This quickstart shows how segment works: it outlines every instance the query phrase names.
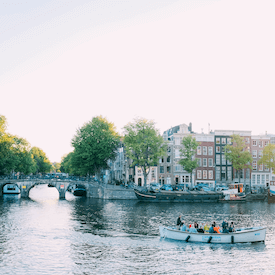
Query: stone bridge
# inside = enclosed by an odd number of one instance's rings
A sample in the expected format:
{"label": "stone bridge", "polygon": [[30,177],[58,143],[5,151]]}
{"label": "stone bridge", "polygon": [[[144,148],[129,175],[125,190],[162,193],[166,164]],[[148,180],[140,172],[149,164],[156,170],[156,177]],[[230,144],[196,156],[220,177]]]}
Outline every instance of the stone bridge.
{"label": "stone bridge", "polygon": [[[30,190],[35,186],[41,184],[49,184],[57,189],[59,193],[59,198],[61,199],[65,199],[65,194],[68,189],[69,186],[75,184],[80,183],[79,181],[66,181],[58,180],[42,179],[38,179],[24,180],[16,179],[10,180],[12,179],[8,179],[4,180],[0,180],[0,194],[1,196],[3,192],[3,188],[6,184],[11,183],[16,184],[20,190],[21,196],[23,198],[28,198]],[[92,183],[85,182],[81,182],[81,183],[81,185],[85,186],[86,190],[87,196],[89,196],[89,192],[90,188],[89,188]]]}
{"label": "stone bridge", "polygon": [[15,184],[19,187],[21,194],[21,198],[28,198],[30,190],[35,186],[41,184],[50,184],[58,190],[60,199],[65,199],[65,194],[68,189],[71,185],[78,184],[85,186],[86,192],[86,197],[89,197],[97,199],[120,200],[135,200],[137,199],[132,189],[126,189],[120,186],[108,185],[92,181],[86,182],[88,181],[77,181],[42,179],[36,178],[38,179],[31,179],[27,180],[19,179],[14,180],[8,179],[0,180],[0,197],[3,193],[3,188],[5,184],[11,183]]}

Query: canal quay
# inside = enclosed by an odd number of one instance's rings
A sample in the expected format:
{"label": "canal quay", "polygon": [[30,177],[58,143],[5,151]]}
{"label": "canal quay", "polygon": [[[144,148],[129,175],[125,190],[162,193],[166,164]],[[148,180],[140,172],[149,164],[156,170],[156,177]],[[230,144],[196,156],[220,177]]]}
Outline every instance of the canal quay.
{"label": "canal quay", "polygon": [[[19,195],[1,195],[0,200],[0,224],[1,228],[0,243],[1,256],[0,267],[0,274],[100,274],[206,274],[210,273],[219,274],[274,274],[275,240],[274,236],[275,222],[275,204],[269,204],[264,201],[254,201],[243,203],[149,203],[136,200],[102,199],[87,197],[75,197],[70,192],[66,192],[65,199],[59,199],[59,191],[44,184],[39,184],[30,189],[28,198],[23,198]],[[160,239],[158,227],[162,225],[175,225],[177,217],[181,213],[186,223],[217,222],[220,226],[224,219],[235,222],[236,227],[259,226],[267,226],[267,233],[265,243],[245,244],[212,244],[190,243]]]}

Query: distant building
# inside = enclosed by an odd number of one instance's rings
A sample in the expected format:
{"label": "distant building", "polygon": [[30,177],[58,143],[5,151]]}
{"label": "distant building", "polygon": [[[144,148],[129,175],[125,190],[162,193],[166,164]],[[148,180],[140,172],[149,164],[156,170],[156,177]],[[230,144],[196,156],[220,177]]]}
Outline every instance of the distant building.
{"label": "distant building", "polygon": [[215,155],[214,151],[215,145],[215,138],[214,133],[209,133],[211,134],[196,134],[195,136],[196,140],[199,144],[195,157],[199,160],[198,161],[199,166],[196,170],[195,177],[195,185],[200,184],[200,183],[207,184],[210,188],[214,188],[215,186]]}

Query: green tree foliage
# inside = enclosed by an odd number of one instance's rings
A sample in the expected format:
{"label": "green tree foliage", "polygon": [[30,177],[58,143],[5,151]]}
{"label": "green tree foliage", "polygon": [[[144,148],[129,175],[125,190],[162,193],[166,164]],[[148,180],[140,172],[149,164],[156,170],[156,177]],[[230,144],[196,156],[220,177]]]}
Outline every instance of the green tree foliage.
{"label": "green tree foliage", "polygon": [[231,162],[234,169],[238,172],[239,178],[240,180],[240,171],[245,168],[250,168],[251,170],[251,166],[250,164],[253,160],[251,155],[247,148],[246,147],[244,139],[238,135],[233,134],[231,137],[232,137],[232,144],[227,144],[225,147],[225,158]]}
{"label": "green tree foliage", "polygon": [[66,173],[70,174],[74,174],[77,175],[77,173],[74,173],[74,170],[72,164],[72,160],[73,152],[70,152],[70,153],[62,157],[60,168],[60,171]]}
{"label": "green tree foliage", "polygon": [[32,147],[30,152],[31,152],[32,155],[35,162],[35,170],[34,168],[35,173],[47,173],[51,171],[52,169],[52,165],[50,161],[48,159],[46,155],[40,148],[36,147]]}
{"label": "green tree foliage", "polygon": [[167,145],[164,141],[155,127],[155,123],[142,118],[136,118],[133,123],[130,123],[124,126],[124,139],[123,139],[126,149],[126,153],[129,158],[133,160],[133,165],[136,165],[142,168],[145,184],[146,186],[146,180],[148,175],[150,171],[150,167],[157,165],[158,159],[166,154],[167,150]]}
{"label": "green tree foliage", "polygon": [[71,164],[74,168],[75,173],[83,176],[90,175],[94,175],[98,173],[103,169],[109,169],[108,162],[109,159],[115,159],[116,155],[116,152],[120,139],[119,135],[116,131],[114,124],[107,121],[107,119],[101,116],[97,116],[99,117],[94,117],[91,121],[85,124],[79,129],[78,129],[76,134],[72,140],[72,146],[74,147],[74,151],[72,155]]}
{"label": "green tree foliage", "polygon": [[6,118],[0,114],[0,174],[5,175],[3,174],[8,174],[12,172],[20,172],[26,174],[33,173],[34,163],[32,156],[30,152],[30,146],[28,142],[24,139],[10,134],[6,132],[7,125]]}
{"label": "green tree foliage", "polygon": [[258,163],[259,165],[264,164],[268,169],[272,169],[274,174],[275,168],[275,145],[270,143],[266,146],[265,147],[263,151],[263,154],[261,158]]}
{"label": "green tree foliage", "polygon": [[196,140],[195,138],[190,135],[189,135],[185,137],[184,137],[182,141],[183,148],[179,151],[181,151],[181,156],[183,157],[179,162],[180,165],[182,165],[183,169],[189,173],[190,173],[190,177],[191,183],[192,184],[192,171],[198,167],[198,159],[195,159],[194,157],[196,153],[197,148],[199,144]]}

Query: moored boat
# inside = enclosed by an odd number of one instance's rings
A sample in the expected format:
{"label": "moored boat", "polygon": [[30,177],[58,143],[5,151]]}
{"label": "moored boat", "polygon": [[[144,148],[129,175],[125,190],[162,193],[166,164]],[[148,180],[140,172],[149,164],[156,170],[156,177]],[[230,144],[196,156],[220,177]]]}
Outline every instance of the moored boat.
{"label": "moored boat", "polygon": [[68,188],[68,192],[69,190],[73,195],[78,196],[86,196],[86,189],[84,185],[80,184],[75,184],[71,186]]}
{"label": "moored boat", "polygon": [[224,197],[223,192],[207,191],[168,191],[164,190],[154,191],[150,191],[146,189],[141,190],[135,189],[134,190],[134,191],[138,199],[142,201],[155,202],[217,202]]}
{"label": "moored boat", "polygon": [[4,185],[3,190],[3,194],[20,194],[20,190],[18,186],[17,185],[12,183],[7,183],[9,184]]}
{"label": "moored boat", "polygon": [[270,186],[268,192],[268,203],[275,203],[275,181],[270,181]]}
{"label": "moored boat", "polygon": [[250,243],[259,242],[264,242],[266,234],[266,227],[261,227],[241,228],[236,230],[236,232],[213,234],[207,233],[191,233],[187,231],[182,231],[175,228],[169,227],[160,226],[159,229],[161,238],[164,238],[183,241],[190,242],[216,243],[243,243],[252,242]]}

